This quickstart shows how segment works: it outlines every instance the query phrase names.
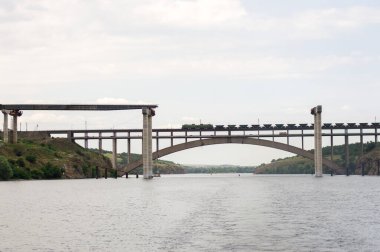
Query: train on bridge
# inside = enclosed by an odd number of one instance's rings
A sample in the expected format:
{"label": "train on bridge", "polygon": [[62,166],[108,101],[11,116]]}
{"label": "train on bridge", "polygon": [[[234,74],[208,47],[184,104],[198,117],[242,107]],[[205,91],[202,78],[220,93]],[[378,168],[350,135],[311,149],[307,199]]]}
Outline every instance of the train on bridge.
{"label": "train on bridge", "polygon": [[[249,130],[272,129],[276,130],[287,129],[295,129],[293,130],[302,129],[314,129],[314,124],[310,124],[304,123],[306,124],[265,124],[261,125],[257,124],[249,125],[245,124],[241,125],[224,125],[202,124],[186,124],[182,125],[182,130]],[[324,123],[322,126],[323,129],[340,128],[376,128],[380,126],[380,123],[374,123],[334,123],[336,124],[328,123]]]}

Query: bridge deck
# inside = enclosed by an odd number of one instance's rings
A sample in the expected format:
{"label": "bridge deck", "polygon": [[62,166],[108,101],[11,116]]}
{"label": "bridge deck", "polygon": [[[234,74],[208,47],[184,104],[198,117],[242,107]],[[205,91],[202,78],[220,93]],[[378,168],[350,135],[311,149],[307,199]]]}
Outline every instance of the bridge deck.
{"label": "bridge deck", "polygon": [[142,104],[135,105],[131,104],[77,104],[0,104],[0,110],[61,110],[84,111],[99,111],[122,110],[131,110],[147,108],[157,108],[159,105],[146,104],[142,105]]}

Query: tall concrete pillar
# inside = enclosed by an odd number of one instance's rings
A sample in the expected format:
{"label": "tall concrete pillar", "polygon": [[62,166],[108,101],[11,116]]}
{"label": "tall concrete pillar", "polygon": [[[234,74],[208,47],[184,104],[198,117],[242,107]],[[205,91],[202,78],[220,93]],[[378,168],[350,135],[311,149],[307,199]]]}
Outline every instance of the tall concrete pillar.
{"label": "tall concrete pillar", "polygon": [[[128,154],[127,159],[127,163],[130,164],[131,160],[131,140],[132,139],[128,138],[127,143],[127,152]],[[130,137],[130,132],[128,132],[128,137]]]}
{"label": "tall concrete pillar", "polygon": [[333,133],[333,129],[331,129],[331,134],[330,139],[331,137],[330,141],[331,145],[331,152],[330,154],[331,158],[330,156],[331,161],[333,161],[334,155],[334,146]]}
{"label": "tall concrete pillar", "polygon": [[67,138],[69,141],[74,143],[76,141],[72,138],[74,137],[74,133],[71,131],[67,131]]}
{"label": "tall concrete pillar", "polygon": [[98,149],[100,154],[104,153],[103,152],[102,147],[102,132],[99,132],[99,136]]}
{"label": "tall concrete pillar", "polygon": [[113,169],[117,169],[117,145],[116,132],[114,132],[112,142],[112,163]]}
{"label": "tall concrete pillar", "polygon": [[17,117],[18,117],[17,115],[13,115],[13,120],[12,135],[12,143],[15,144],[16,144],[18,140],[17,129],[18,131],[17,124]]}
{"label": "tall concrete pillar", "polygon": [[346,174],[347,176],[350,175],[349,166],[349,138],[347,133],[347,129],[346,131],[345,138],[345,160]]}
{"label": "tall concrete pillar", "polygon": [[319,106],[312,108],[311,113],[314,117],[314,151],[315,171],[315,176],[317,177],[321,177],[323,176],[322,163],[322,120],[321,116],[322,110],[322,106],[319,105]]}
{"label": "tall concrete pillar", "polygon": [[151,113],[148,117],[148,143],[149,147],[148,151],[149,159],[148,157],[149,163],[149,177],[153,178],[153,157],[152,152],[153,154],[153,148],[152,143],[153,145],[152,136],[152,115]]}
{"label": "tall concrete pillar", "polygon": [[3,133],[3,139],[4,143],[9,143],[9,137],[8,120],[8,112],[4,110],[2,112],[4,116]]}
{"label": "tall concrete pillar", "polygon": [[85,137],[84,141],[85,149],[88,149],[88,132],[85,132]]}
{"label": "tall concrete pillar", "polygon": [[360,129],[360,157],[363,157],[364,153],[364,148],[363,135],[363,131],[364,130]]}
{"label": "tall concrete pillar", "polygon": [[152,117],[154,114],[154,110],[147,108],[143,108],[143,137],[142,141],[143,141],[142,145],[143,167],[143,171],[144,179],[149,179],[153,178],[153,170],[152,165],[153,167],[152,154]]}

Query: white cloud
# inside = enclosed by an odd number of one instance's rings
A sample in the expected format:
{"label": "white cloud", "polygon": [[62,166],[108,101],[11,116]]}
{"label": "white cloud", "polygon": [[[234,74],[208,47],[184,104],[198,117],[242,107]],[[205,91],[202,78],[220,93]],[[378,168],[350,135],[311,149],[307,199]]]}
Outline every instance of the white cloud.
{"label": "white cloud", "polygon": [[195,118],[190,116],[185,116],[181,118],[182,121],[189,122],[198,122],[199,120],[199,118]]}
{"label": "white cloud", "polygon": [[134,11],[135,15],[144,22],[152,24],[160,24],[181,27],[191,27],[204,28],[222,25],[229,25],[239,23],[243,17],[247,15],[245,10],[239,0],[152,0],[147,3],[137,7]]}
{"label": "white cloud", "polygon": [[142,100],[135,101],[131,101],[127,99],[123,98],[116,98],[108,97],[104,97],[102,98],[98,98],[96,101],[97,104],[148,104],[150,103]]}

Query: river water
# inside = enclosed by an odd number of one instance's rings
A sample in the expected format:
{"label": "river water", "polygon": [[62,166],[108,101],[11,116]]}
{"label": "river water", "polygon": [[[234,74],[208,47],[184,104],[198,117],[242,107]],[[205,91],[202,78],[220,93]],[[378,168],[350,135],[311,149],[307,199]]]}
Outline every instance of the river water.
{"label": "river water", "polygon": [[309,175],[295,176],[270,176],[246,174],[206,175],[170,175],[148,181],[133,178],[125,179],[104,179],[0,182],[0,251],[380,251],[380,177],[339,176],[318,178]]}

